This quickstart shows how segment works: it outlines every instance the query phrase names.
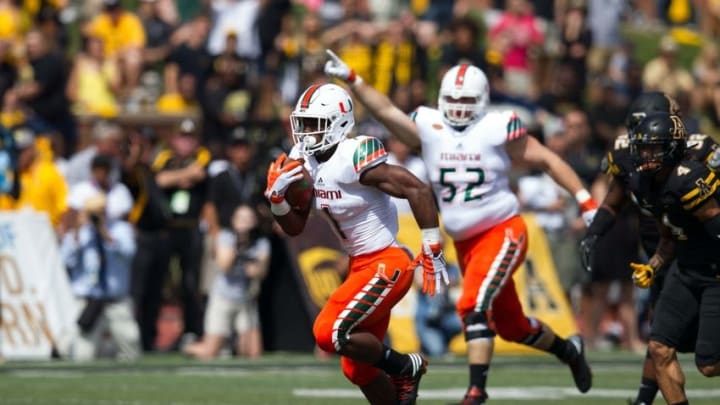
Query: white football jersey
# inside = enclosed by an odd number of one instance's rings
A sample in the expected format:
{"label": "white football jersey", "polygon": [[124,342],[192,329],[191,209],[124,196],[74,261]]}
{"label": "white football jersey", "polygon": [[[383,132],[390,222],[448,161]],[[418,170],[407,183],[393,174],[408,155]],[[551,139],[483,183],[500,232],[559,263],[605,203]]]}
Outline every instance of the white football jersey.
{"label": "white football jersey", "polygon": [[360,136],[341,141],[331,158],[325,162],[318,162],[313,155],[307,156],[301,154],[299,144],[293,147],[289,155],[293,159],[305,158],[304,165],[314,180],[314,208],[326,214],[347,252],[352,256],[374,252],[395,244],[398,227],[397,210],[390,200],[390,196],[376,188],[363,185],[359,180],[364,171],[386,161],[387,153],[381,141],[376,138],[364,136]]}
{"label": "white football jersey", "polygon": [[510,159],[505,149],[505,143],[526,134],[518,117],[512,111],[488,112],[480,119],[462,131],[458,131],[446,124],[440,111],[420,106],[413,114],[421,140],[422,148],[422,156],[439,205],[444,228],[453,239],[461,241],[477,235],[518,214],[520,210],[519,203],[509,186]]}

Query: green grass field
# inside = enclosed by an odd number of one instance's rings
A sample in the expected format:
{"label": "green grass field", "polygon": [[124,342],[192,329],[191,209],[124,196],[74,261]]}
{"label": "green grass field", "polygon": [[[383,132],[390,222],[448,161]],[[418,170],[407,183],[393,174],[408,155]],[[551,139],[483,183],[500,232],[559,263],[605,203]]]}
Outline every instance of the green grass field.
{"label": "green grass field", "polygon": [[[275,353],[256,361],[227,359],[210,362],[197,362],[174,355],[162,355],[147,357],[136,363],[97,362],[78,364],[59,361],[40,363],[12,362],[0,365],[0,405],[40,404],[119,405],[238,405],[283,404],[302,405],[365,404],[357,389],[342,378],[336,358],[322,363],[307,355]],[[623,404],[635,392],[642,357],[625,353],[591,353],[590,358],[594,372],[594,389],[582,396],[575,390],[568,370],[548,356],[497,356],[489,378],[491,404]],[[421,386],[419,404],[445,404],[462,397],[467,379],[464,359],[434,359]],[[683,357],[683,367],[686,373],[690,398],[694,405],[720,403],[720,387],[718,380],[706,379],[696,371],[690,357]],[[659,397],[656,403],[664,403]]]}

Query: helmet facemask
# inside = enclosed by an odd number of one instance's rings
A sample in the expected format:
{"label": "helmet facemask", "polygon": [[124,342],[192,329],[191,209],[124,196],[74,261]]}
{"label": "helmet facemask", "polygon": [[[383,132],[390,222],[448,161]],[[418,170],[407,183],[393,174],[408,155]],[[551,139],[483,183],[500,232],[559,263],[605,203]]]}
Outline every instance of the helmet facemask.
{"label": "helmet facemask", "polygon": [[439,102],[439,108],[442,112],[446,120],[453,126],[467,126],[477,119],[480,114],[482,107],[480,101],[480,97],[460,97],[456,98],[450,95],[440,95]]}
{"label": "helmet facemask", "polygon": [[678,150],[677,141],[657,140],[637,140],[630,143],[630,151],[637,171],[641,173],[656,173],[666,166],[672,165],[677,162]]}
{"label": "helmet facemask", "polygon": [[302,144],[302,152],[307,155],[311,155],[318,152],[322,152],[329,149],[343,139],[335,136],[336,131],[334,127],[337,123],[337,117],[335,119],[323,116],[292,112],[291,117],[291,126],[294,142]]}

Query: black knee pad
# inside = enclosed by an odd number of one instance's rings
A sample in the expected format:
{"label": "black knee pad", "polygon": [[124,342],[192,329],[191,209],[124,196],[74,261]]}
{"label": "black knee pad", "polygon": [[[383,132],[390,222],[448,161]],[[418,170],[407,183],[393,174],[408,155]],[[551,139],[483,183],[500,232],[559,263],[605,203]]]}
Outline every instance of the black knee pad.
{"label": "black knee pad", "polygon": [[471,312],[464,317],[464,331],[465,341],[467,342],[478,339],[489,339],[495,337],[496,333],[491,327],[487,316],[487,312],[483,311],[484,312]]}

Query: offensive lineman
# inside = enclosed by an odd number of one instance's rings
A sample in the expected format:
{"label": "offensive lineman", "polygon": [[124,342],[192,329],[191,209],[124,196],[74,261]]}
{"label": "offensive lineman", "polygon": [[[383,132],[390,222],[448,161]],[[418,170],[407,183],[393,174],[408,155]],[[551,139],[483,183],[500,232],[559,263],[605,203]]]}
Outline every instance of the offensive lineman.
{"label": "offensive lineman", "polygon": [[[302,178],[302,164],[313,178],[315,196],[311,205],[327,215],[350,258],[350,268],[347,278],[331,295],[315,321],[313,331],[318,346],[326,351],[340,354],[342,369],[346,377],[358,386],[372,405],[409,405],[415,403],[421,376],[426,372],[427,360],[419,353],[401,354],[382,344],[387,331],[392,307],[404,296],[412,284],[414,267],[423,266],[423,291],[432,295],[448,281],[438,225],[438,215],[430,187],[402,167],[386,164],[387,154],[379,139],[365,136],[345,138],[354,127],[353,102],[345,90],[334,84],[315,84],[304,91],[291,115],[291,125],[295,143],[289,155],[296,160],[288,163],[288,156],[283,154],[270,166],[265,194],[271,203],[271,210],[276,220],[287,234],[295,236],[303,231],[309,212],[291,208],[284,196],[290,184]],[[422,253],[414,262],[408,251],[400,247],[395,239],[398,229],[397,212],[389,196],[407,199],[422,233]]]}
{"label": "offensive lineman", "polygon": [[[650,113],[665,112],[674,115],[679,115],[677,104],[673,99],[661,92],[647,92],[642,94],[631,104],[626,122],[628,133],[617,138],[612,149],[607,154],[603,162],[602,170],[611,177],[607,195],[601,205],[581,244],[583,264],[589,272],[594,245],[598,238],[605,234],[615,221],[615,215],[631,200],[639,206],[641,214],[639,218],[642,248],[649,257],[656,251],[660,237],[656,223],[650,211],[643,208],[643,204],[635,195],[640,184],[630,149],[629,132]],[[636,399],[628,401],[630,405],[652,405],[658,389],[653,361],[648,350],[644,363],[641,382]],[[706,134],[691,134],[687,139],[685,148],[687,157],[699,161],[706,161],[711,157],[716,145]],[[639,288],[650,288],[650,306],[654,307],[667,275],[671,270],[669,264],[658,269],[651,278],[644,277],[644,273],[640,272],[633,280]],[[680,352],[693,351],[697,328],[695,323],[689,330],[678,348]]]}
{"label": "offensive lineman", "polygon": [[378,120],[403,142],[415,149],[422,147],[422,157],[438,201],[445,229],[454,240],[463,274],[463,291],[457,303],[457,311],[463,322],[467,345],[470,380],[462,405],[484,404],[487,398],[486,381],[496,332],[505,339],[531,346],[555,355],[570,367],[577,388],[585,394],[592,386],[592,374],[584,356],[584,345],[579,334],[563,340],[547,324],[524,314],[512,278],[513,273],[523,262],[527,248],[527,234],[524,221],[519,214],[519,203],[509,187],[509,174],[512,164],[522,164],[544,170],[559,184],[576,197],[586,224],[590,221],[597,207],[578,177],[564,161],[533,138],[526,136],[526,131],[515,112],[487,112],[489,89],[487,78],[479,68],[464,64],[453,67],[443,76],[437,110],[421,106],[409,118],[386,97],[368,85],[329,49],[330,60],[326,63],[325,73],[348,83],[357,97]]}

